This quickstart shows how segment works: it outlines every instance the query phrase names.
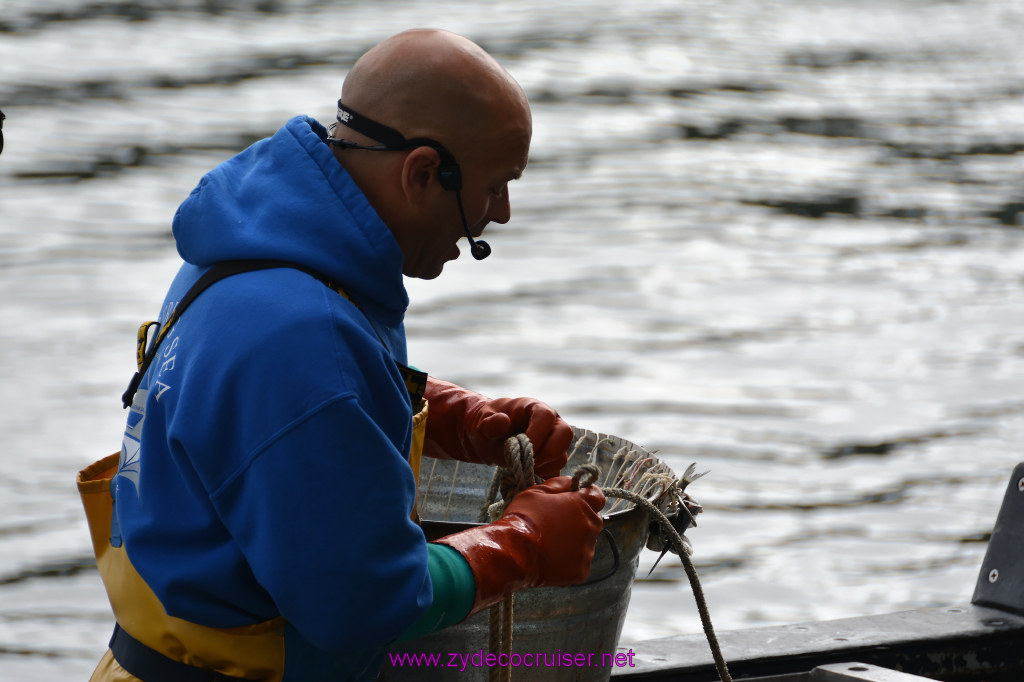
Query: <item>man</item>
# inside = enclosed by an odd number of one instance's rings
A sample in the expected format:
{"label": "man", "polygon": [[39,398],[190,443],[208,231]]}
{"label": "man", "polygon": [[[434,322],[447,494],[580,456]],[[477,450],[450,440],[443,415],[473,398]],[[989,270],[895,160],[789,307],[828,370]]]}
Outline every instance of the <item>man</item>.
{"label": "man", "polygon": [[[529,108],[521,88],[487,53],[466,39],[441,31],[415,30],[387,39],[357,61],[344,83],[334,138],[317,122],[302,116],[207,174],[174,215],[173,231],[184,262],[164,301],[160,333],[145,356],[124,401],[131,409],[121,453],[84,470],[79,478],[97,558],[119,625],[93,680],[175,679],[328,680],[373,678],[389,643],[444,628],[526,586],[574,584],[587,577],[605,498],[596,486],[571,492],[568,477],[560,477],[572,431],[549,406],[532,399],[490,399],[443,381],[425,380],[407,365],[403,318],[408,302],[402,275],[431,279],[460,254],[456,241],[465,234],[479,259],[487,249],[477,238],[487,224],[510,219],[508,186],[526,167],[532,129]],[[419,443],[424,455],[501,465],[505,438],[525,431],[535,446],[537,473],[548,480],[517,495],[499,521],[428,544],[412,517]],[[244,265],[225,273],[224,262]]]}

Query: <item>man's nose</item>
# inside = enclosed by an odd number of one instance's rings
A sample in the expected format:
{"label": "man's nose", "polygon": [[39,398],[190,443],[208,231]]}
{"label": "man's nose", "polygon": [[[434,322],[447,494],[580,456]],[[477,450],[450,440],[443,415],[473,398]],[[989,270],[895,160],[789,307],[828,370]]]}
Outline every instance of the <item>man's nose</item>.
{"label": "man's nose", "polygon": [[492,222],[500,224],[505,224],[510,220],[511,214],[510,200],[507,188],[499,197],[493,197],[491,200],[488,213],[488,219]]}

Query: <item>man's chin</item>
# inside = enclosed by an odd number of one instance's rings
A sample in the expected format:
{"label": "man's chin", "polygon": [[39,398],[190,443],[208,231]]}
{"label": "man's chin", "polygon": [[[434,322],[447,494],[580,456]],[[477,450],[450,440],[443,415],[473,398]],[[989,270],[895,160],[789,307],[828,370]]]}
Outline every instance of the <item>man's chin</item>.
{"label": "man's chin", "polygon": [[413,273],[405,273],[407,276],[419,279],[430,280],[437,278],[442,273],[445,263],[442,263],[431,270],[423,270]]}
{"label": "man's chin", "polygon": [[434,272],[425,274],[417,275],[416,278],[424,280],[431,280],[437,278],[441,273],[443,269],[443,265],[441,268]]}
{"label": "man's chin", "polygon": [[429,280],[436,278],[441,274],[447,262],[460,258],[461,252],[458,246],[454,246],[448,258],[429,268],[425,266],[416,272],[403,272],[406,276],[420,279]]}

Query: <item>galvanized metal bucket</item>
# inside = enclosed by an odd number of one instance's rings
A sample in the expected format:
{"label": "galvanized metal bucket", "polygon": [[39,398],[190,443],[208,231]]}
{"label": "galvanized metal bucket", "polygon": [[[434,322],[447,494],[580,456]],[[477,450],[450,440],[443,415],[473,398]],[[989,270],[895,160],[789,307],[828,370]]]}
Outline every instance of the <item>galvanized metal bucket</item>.
{"label": "galvanized metal bucket", "polygon": [[[589,578],[580,586],[561,588],[530,588],[515,592],[512,650],[513,680],[601,680],[609,678],[628,606],[640,552],[648,539],[649,513],[628,503],[625,509],[606,515],[603,526],[613,537],[615,548],[604,535],[599,536]],[[418,506],[428,541],[454,533],[477,524],[494,472],[493,467],[455,462],[425,459],[421,468]],[[428,665],[393,666],[387,660],[379,680],[437,680],[446,679],[487,680],[491,670],[485,663],[489,648],[489,618],[486,610],[457,625],[425,637],[393,646],[391,652],[438,654],[439,668]],[[614,456],[625,448],[658,462],[647,450],[624,439],[574,428],[577,437],[573,452],[589,454],[604,473],[612,464]],[[571,474],[585,459],[575,454],[562,473]]]}

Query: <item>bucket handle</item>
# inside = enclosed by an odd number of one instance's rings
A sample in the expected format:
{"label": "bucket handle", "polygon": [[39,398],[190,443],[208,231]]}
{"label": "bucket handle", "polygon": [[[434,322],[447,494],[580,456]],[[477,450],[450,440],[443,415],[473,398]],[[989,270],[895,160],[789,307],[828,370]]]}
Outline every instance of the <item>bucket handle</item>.
{"label": "bucket handle", "polygon": [[612,553],[613,559],[613,565],[610,571],[603,575],[598,577],[589,579],[578,586],[580,587],[592,585],[603,581],[613,576],[618,570],[620,563],[620,556],[616,541],[610,531],[606,528],[602,528],[600,535],[606,538]]}

